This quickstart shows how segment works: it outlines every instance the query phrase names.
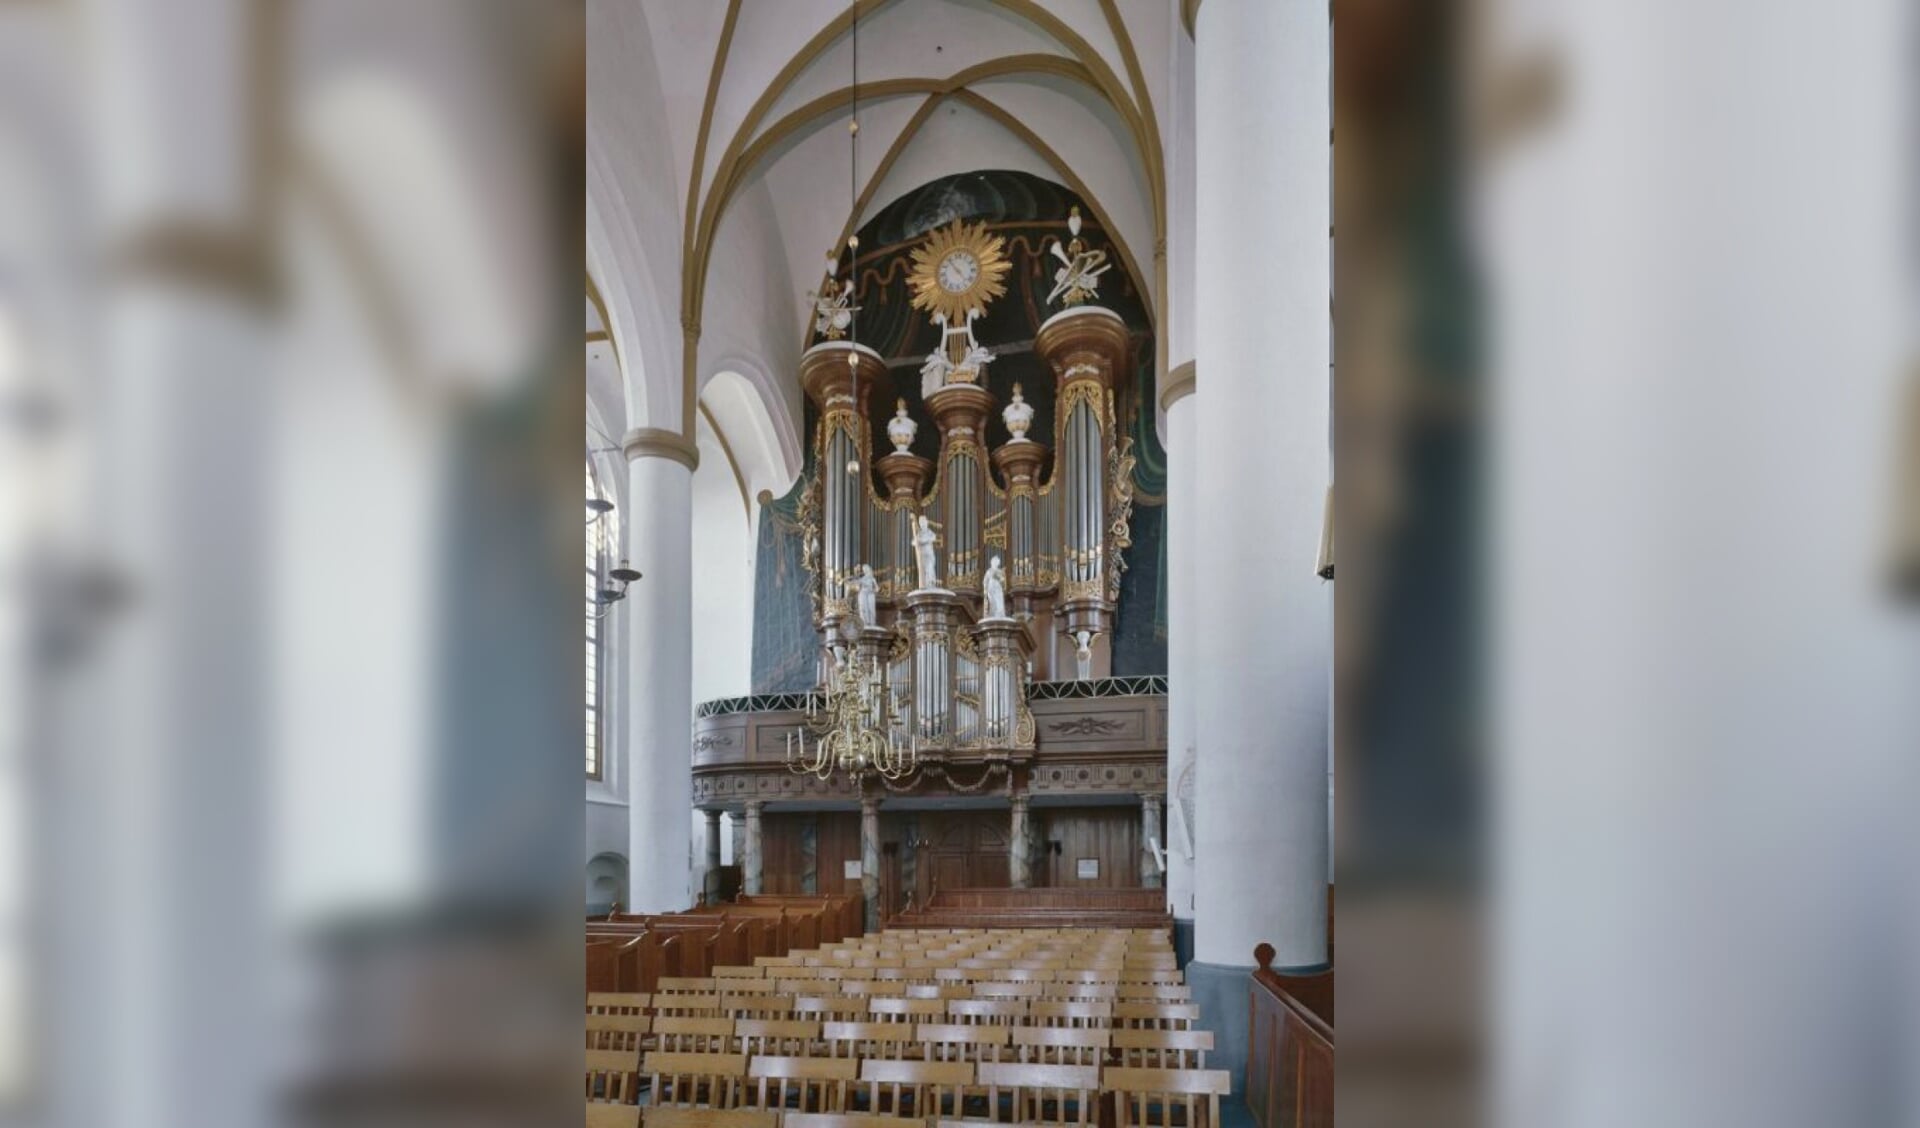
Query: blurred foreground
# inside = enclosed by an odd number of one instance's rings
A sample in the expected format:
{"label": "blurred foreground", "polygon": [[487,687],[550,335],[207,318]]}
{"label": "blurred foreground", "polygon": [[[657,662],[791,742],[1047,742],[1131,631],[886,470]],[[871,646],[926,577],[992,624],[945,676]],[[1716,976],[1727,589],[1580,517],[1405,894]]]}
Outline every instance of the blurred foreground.
{"label": "blurred foreground", "polygon": [[[93,0],[0,6],[0,1119],[30,1125],[557,1124],[578,1116],[581,802],[578,620],[582,78],[578,5]],[[1918,1123],[1910,809],[1920,742],[1920,399],[1914,362],[1913,12],[1903,3],[1459,4],[1336,3],[1339,942],[1341,1123],[1724,1126]]]}

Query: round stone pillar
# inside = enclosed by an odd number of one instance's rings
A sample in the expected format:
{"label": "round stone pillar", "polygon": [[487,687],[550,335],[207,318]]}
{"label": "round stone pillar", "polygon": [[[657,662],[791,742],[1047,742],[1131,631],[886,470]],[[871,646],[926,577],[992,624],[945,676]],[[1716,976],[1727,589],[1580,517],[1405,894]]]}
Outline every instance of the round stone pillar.
{"label": "round stone pillar", "polygon": [[864,903],[865,930],[869,933],[877,933],[880,929],[879,911],[880,889],[879,873],[880,865],[880,849],[878,819],[879,798],[875,796],[864,796],[861,801],[860,845],[861,849],[861,880]]}
{"label": "round stone pillar", "polygon": [[1217,1032],[1218,1064],[1245,1082],[1248,980],[1256,944],[1271,943],[1278,969],[1318,969],[1326,960],[1328,718],[1331,683],[1332,589],[1316,576],[1324,500],[1330,479],[1330,24],[1325,4],[1274,0],[1266,3],[1211,3],[1199,8],[1196,29],[1196,366],[1208,380],[1195,394],[1197,521],[1193,530],[1195,667],[1208,675],[1193,682],[1196,770],[1195,960],[1188,973],[1204,1022]]}
{"label": "round stone pillar", "polygon": [[745,803],[745,835],[743,869],[743,890],[748,895],[759,895],[763,888],[761,834],[762,803],[756,800]]}
{"label": "round stone pillar", "polygon": [[1029,828],[1029,796],[1023,792],[1011,796],[1010,845],[1010,885],[1014,888],[1027,888],[1031,886],[1031,866]]}
{"label": "round stone pillar", "polygon": [[1164,849],[1161,828],[1161,800],[1158,794],[1145,794],[1141,796],[1142,810],[1139,871],[1140,885],[1144,888],[1159,888],[1163,884],[1159,861],[1154,848],[1157,842]]}
{"label": "round stone pillar", "polygon": [[629,460],[628,557],[643,578],[630,586],[623,607],[632,669],[627,688],[630,717],[626,775],[630,826],[629,875],[633,912],[677,912],[693,904],[690,817],[691,801],[691,484],[698,451],[677,432],[643,428],[629,433],[623,445]]}
{"label": "round stone pillar", "polygon": [[721,813],[718,808],[710,808],[704,811],[706,828],[705,841],[705,850],[706,860],[703,893],[717,888],[716,874],[721,867],[721,834],[720,823]]}
{"label": "round stone pillar", "polygon": [[1175,919],[1176,948],[1185,956],[1191,956],[1194,924],[1195,843],[1193,826],[1197,763],[1194,699],[1201,677],[1197,663],[1196,576],[1201,548],[1195,532],[1199,502],[1195,418],[1195,366],[1189,362],[1174,370],[1162,399],[1167,431],[1167,495],[1165,540],[1168,603],[1167,800],[1166,852],[1168,869],[1165,876],[1169,908]]}

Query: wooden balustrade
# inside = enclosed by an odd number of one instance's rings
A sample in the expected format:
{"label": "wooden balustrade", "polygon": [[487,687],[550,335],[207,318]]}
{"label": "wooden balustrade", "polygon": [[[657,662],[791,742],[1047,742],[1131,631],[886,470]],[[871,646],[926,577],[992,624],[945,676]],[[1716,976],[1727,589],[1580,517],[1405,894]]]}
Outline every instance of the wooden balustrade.
{"label": "wooden balustrade", "polygon": [[715,967],[751,965],[757,958],[783,955],[795,949],[812,948],[862,934],[860,897],[776,896],[742,897],[738,902],[700,906],[679,914],[614,914],[588,920],[586,927],[587,988],[591,991],[652,991],[662,976],[708,976]]}
{"label": "wooden balustrade", "polygon": [[1307,976],[1286,976],[1272,970],[1273,947],[1261,943],[1254,952],[1257,964],[1250,993],[1250,1037],[1247,1065],[1247,1104],[1261,1128],[1330,1128],[1333,1124],[1334,1063],[1333,1022],[1333,971]]}

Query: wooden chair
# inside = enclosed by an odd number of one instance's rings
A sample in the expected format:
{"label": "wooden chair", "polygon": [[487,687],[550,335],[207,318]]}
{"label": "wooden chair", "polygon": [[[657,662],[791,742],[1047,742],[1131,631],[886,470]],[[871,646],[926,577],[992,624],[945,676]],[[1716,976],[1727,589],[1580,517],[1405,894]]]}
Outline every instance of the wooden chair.
{"label": "wooden chair", "polygon": [[1104,1028],[1114,1024],[1117,1004],[1103,1001],[1064,1001],[1040,1000],[1032,1003],[1029,1008],[1033,1023],[1040,1025],[1082,1028]]}
{"label": "wooden chair", "polygon": [[586,1013],[590,1015],[601,1014],[637,1015],[645,1013],[651,1008],[651,993],[623,992],[589,992],[586,1001]]}
{"label": "wooden chair", "polygon": [[730,1109],[739,1105],[746,1074],[747,1058],[744,1054],[657,1052],[646,1054],[642,1071],[651,1078],[652,1092],[650,1102],[657,1105],[700,1106],[717,1109]]}
{"label": "wooden chair", "polygon": [[1189,1029],[1185,1030],[1123,1029],[1112,1031],[1112,1046],[1119,1054],[1122,1065],[1126,1067],[1171,1070],[1188,1070],[1205,1069],[1205,1055],[1215,1047],[1213,1031]]}
{"label": "wooden chair", "polygon": [[1118,997],[1124,1000],[1162,1002],[1191,1002],[1191,988],[1185,985],[1173,984],[1153,984],[1123,983],[1118,985]]}
{"label": "wooden chair", "polygon": [[657,1049],[669,1053],[734,1053],[735,1020],[727,1017],[661,1016],[654,1019],[652,1029]]}
{"label": "wooden chair", "polygon": [[794,1018],[794,1001],[793,997],[764,994],[745,994],[724,996],[721,1010],[735,1018],[746,1018],[768,1020]]}
{"label": "wooden chair", "polygon": [[1105,1071],[1104,1089],[1114,1093],[1115,1128],[1218,1128],[1220,1097],[1229,1092],[1230,1073],[1223,1070],[1183,1070],[1113,1067]]}
{"label": "wooden chair", "polygon": [[591,1101],[586,1104],[586,1128],[640,1128],[642,1111],[638,1106]]}
{"label": "wooden chair", "polygon": [[902,997],[930,999],[965,999],[973,997],[971,986],[966,984],[915,983],[907,985]]}
{"label": "wooden chair", "polygon": [[1119,997],[1120,984],[1108,982],[1060,982],[1048,984],[1044,997],[1048,999],[1087,1001],[1113,1001]]}
{"label": "wooden chair", "polygon": [[856,1060],[794,1056],[763,1056],[752,1059],[748,1072],[750,1085],[748,1103],[765,1110],[785,1111],[791,1098],[795,1112],[841,1112],[845,1110],[847,1090],[857,1077],[859,1064]]}
{"label": "wooden chair", "polygon": [[[1099,1121],[1100,1068],[1096,1066],[1051,1065],[1024,1063],[1000,1062],[978,1065],[978,1085],[985,1088],[989,1119],[999,1120],[1005,1114],[1007,1122],[1025,1125],[1097,1125]],[[1002,1096],[1010,1098],[1003,1109]]]}
{"label": "wooden chair", "polygon": [[821,1036],[827,1047],[827,1057],[898,1059],[905,1056],[909,1047],[917,1048],[918,1042],[913,1039],[914,1027],[902,1023],[880,1022],[828,1022],[823,1024]]}
{"label": "wooden chair", "polygon": [[834,995],[820,996],[805,996],[794,998],[793,1018],[814,1021],[864,1021],[868,1016],[868,999],[864,997],[849,997]]}
{"label": "wooden chair", "polygon": [[866,1092],[866,1106],[869,1112],[912,1117],[919,1123],[921,1118],[945,1115],[961,1116],[965,1093],[975,1080],[975,1064],[967,1062],[868,1060],[861,1063],[860,1080]]}
{"label": "wooden chair", "polygon": [[1111,1031],[1104,1028],[1085,1028],[1030,1026],[1018,1026],[1011,1029],[1015,1060],[1029,1063],[1100,1066],[1104,1064],[1111,1040]]}
{"label": "wooden chair", "polygon": [[721,1014],[722,996],[711,992],[693,993],[656,994],[653,1001],[655,1016],[715,1016]]}
{"label": "wooden chair", "polygon": [[1003,1048],[1010,1045],[1009,1027],[997,1025],[919,1024],[914,1027],[914,1040],[922,1047],[922,1055],[926,1060],[983,1062],[1000,1060],[1007,1055]]}
{"label": "wooden chair", "polygon": [[644,1128],[778,1128],[778,1114],[756,1109],[715,1109],[649,1106],[644,1111]]}
{"label": "wooden chair", "polygon": [[782,1128],[925,1128],[925,1122],[919,1118],[907,1118],[859,1113],[798,1113],[788,1112],[781,1117]]}
{"label": "wooden chair", "polygon": [[1129,1002],[1121,1001],[1112,1005],[1114,1026],[1130,1029],[1190,1030],[1199,1019],[1198,1005],[1187,1003]]}
{"label": "wooden chair", "polygon": [[1024,1000],[975,999],[951,999],[947,1003],[947,1014],[952,1022],[970,1025],[1014,1025],[1024,1020],[1028,1013],[1028,1003]]}
{"label": "wooden chair", "polygon": [[765,967],[760,966],[716,966],[713,970],[713,978],[717,980],[722,979],[737,979],[741,980],[764,979],[766,975]]}
{"label": "wooden chair", "polygon": [[655,994],[665,994],[678,995],[704,993],[712,993],[716,991],[714,981],[708,977],[661,977],[658,982]]}
{"label": "wooden chair", "polygon": [[1100,983],[1113,983],[1118,981],[1117,973],[1099,970],[1067,970],[1059,973],[1057,981],[1063,983],[1095,984]]}
{"label": "wooden chair", "polygon": [[716,986],[724,996],[730,997],[740,995],[762,995],[779,994],[778,981],[769,979],[720,979],[716,981]]}
{"label": "wooden chair", "polygon": [[640,1060],[637,1052],[588,1049],[586,1053],[585,1074],[585,1095],[589,1102],[603,1101],[616,1104],[633,1104],[638,1100],[639,1090],[638,1077]]}
{"label": "wooden chair", "polygon": [[587,1049],[627,1051],[637,1054],[644,1036],[650,1031],[652,1020],[650,1016],[597,1014],[586,1016]]}
{"label": "wooden chair", "polygon": [[974,985],[974,997],[981,999],[1030,999],[1043,997],[1049,984],[1036,982],[977,981]]}
{"label": "wooden chair", "polygon": [[814,1044],[821,1039],[821,1023],[808,1021],[749,1019],[739,1019],[734,1022],[734,1034],[740,1044],[741,1051],[748,1054],[797,1055],[804,1056],[810,1053]]}
{"label": "wooden chair", "polygon": [[868,999],[868,1013],[874,1021],[908,1023],[935,1020],[945,1016],[948,1005],[948,1000],[874,996]]}

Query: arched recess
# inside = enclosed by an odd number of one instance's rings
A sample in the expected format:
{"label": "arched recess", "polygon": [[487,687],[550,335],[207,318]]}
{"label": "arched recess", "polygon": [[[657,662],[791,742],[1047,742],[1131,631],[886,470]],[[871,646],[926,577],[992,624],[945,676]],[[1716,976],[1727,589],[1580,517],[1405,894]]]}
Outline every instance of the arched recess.
{"label": "arched recess", "polygon": [[588,861],[586,869],[586,901],[589,913],[604,913],[616,904],[624,906],[630,903],[628,895],[628,879],[629,867],[627,857],[610,851],[597,854]]}

